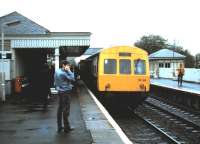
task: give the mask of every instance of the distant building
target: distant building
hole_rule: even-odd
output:
[[[171,50],[167,49],[162,49],[149,55],[150,68],[151,76],[153,77],[157,77],[155,78],[159,77],[159,68],[171,68],[172,70],[173,76],[175,76],[175,72],[178,67],[181,63],[184,65],[184,62],[185,56]]]

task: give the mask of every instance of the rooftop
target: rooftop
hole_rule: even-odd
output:
[[[184,59],[185,57],[185,56],[171,50],[167,49],[162,49],[149,55],[149,59]]]
[[[16,35],[21,34],[19,35],[24,34],[45,34],[49,32],[49,30],[40,25],[36,23],[24,16],[15,11],[16,12],[13,12],[4,16],[0,17],[0,25],[2,25],[8,22],[8,23],[14,21],[12,20],[18,21],[18,24],[10,27],[8,29],[8,26],[4,25],[4,32],[7,34],[18,34]],[[1,33],[1,28],[0,31]]]

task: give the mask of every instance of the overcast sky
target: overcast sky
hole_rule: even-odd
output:
[[[91,41],[91,47],[107,47],[117,45],[131,45],[142,37],[141,36],[150,34],[159,35],[168,40],[171,44],[175,41],[177,45],[180,45],[189,50],[193,54],[200,53],[200,11],[200,0],[0,0],[0,16],[16,11],[48,29],[53,32],[92,32]]]

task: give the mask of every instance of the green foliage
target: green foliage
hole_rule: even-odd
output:
[[[185,67],[188,68],[194,68],[195,66],[195,57],[193,55],[192,56],[188,50],[185,50],[181,53],[186,56],[185,59]]]
[[[199,53],[195,55],[196,58],[199,62],[200,60],[200,53]]]
[[[135,47],[136,46],[145,50],[150,54],[155,52],[161,49],[166,48],[167,44],[167,40],[166,40],[160,36],[158,35],[149,35],[147,36],[143,36],[140,40],[135,43]]]
[[[200,68],[200,53],[199,53],[195,55],[196,60],[195,64],[196,68]]]
[[[185,64],[185,67],[188,68],[194,68],[195,66],[195,57],[193,55],[192,56],[188,50],[184,50],[181,46],[174,46],[176,47],[171,50],[173,50],[185,56],[186,56],[184,60]]]

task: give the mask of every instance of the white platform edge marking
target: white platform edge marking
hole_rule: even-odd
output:
[[[100,102],[99,102],[92,92],[87,88],[88,91],[95,102],[99,108],[108,120],[109,122],[113,127],[117,133],[120,137],[122,141],[126,144],[133,144],[128,138],[119,126],[115,121],[110,115]]]

